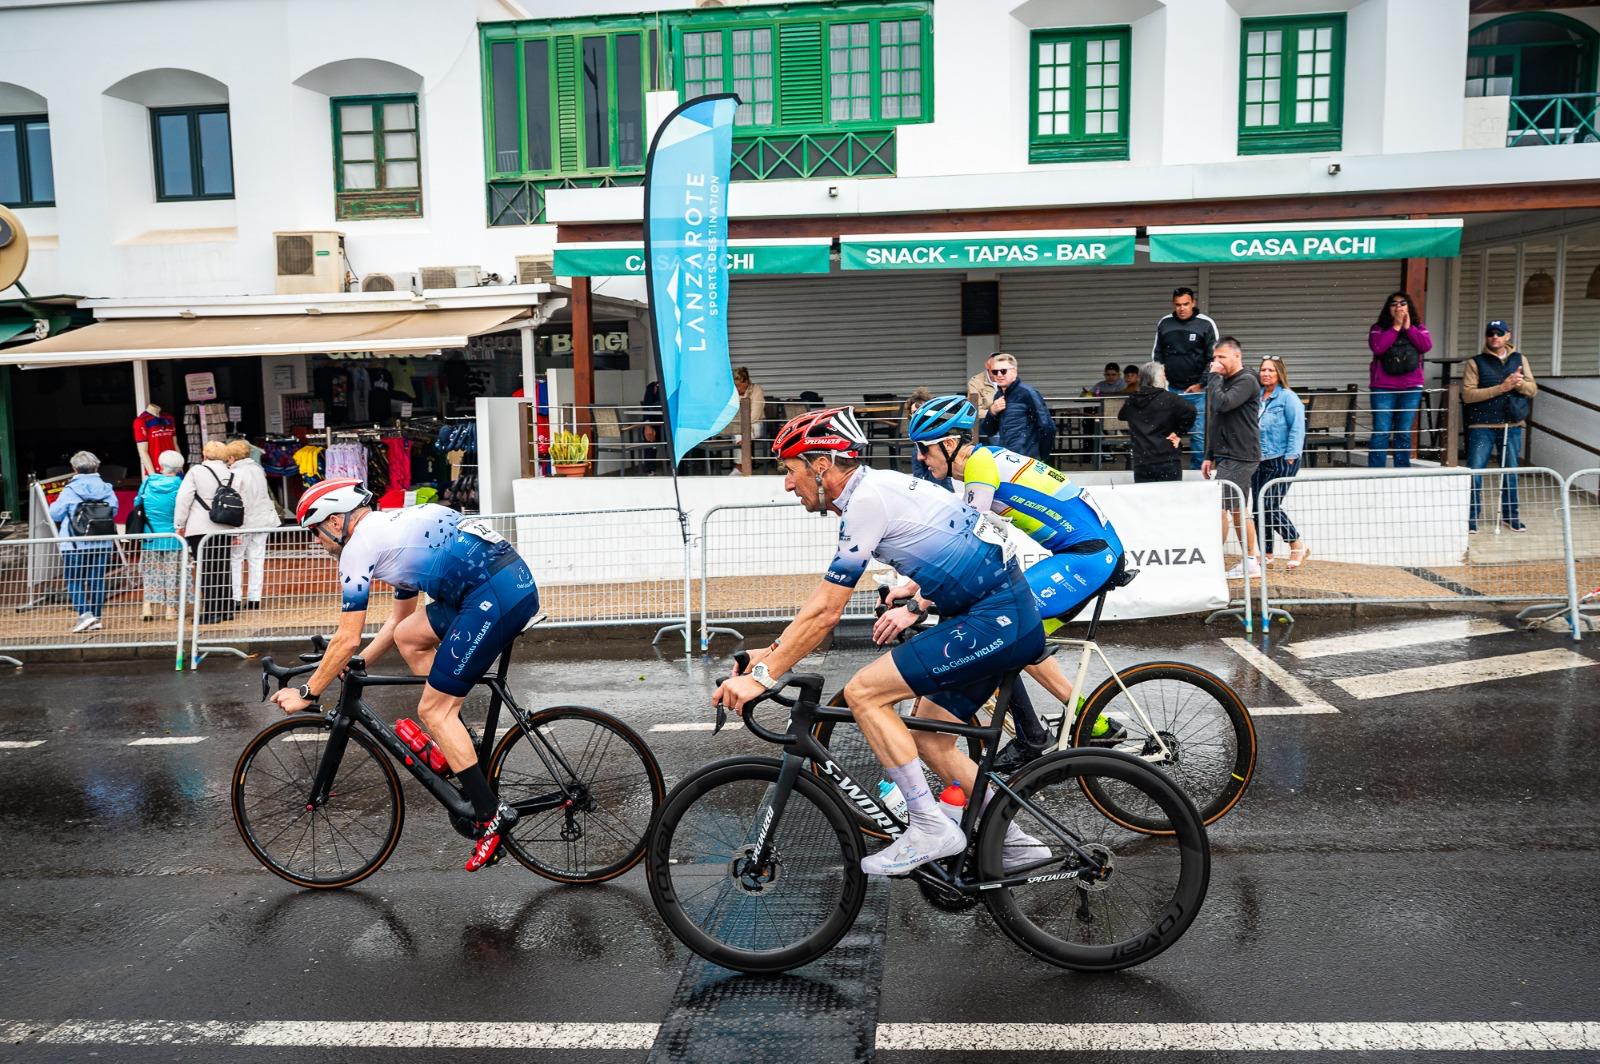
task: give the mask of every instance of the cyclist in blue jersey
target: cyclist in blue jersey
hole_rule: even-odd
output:
[[[777,435],[772,450],[786,468],[785,486],[811,512],[841,514],[838,549],[822,581],[795,618],[768,649],[751,652],[749,673],[734,673],[718,687],[712,703],[740,711],[819,645],[837,623],[871,559],[886,563],[919,583],[922,601],[936,608],[942,621],[859,671],[844,687],[844,697],[872,750],[907,802],[909,827],[891,846],[862,860],[868,874],[901,875],[926,862],[960,852],[966,844],[962,832],[939,809],[924,777],[924,758],[941,779],[974,781],[977,767],[956,748],[953,735],[912,734],[893,709],[898,701],[919,694],[919,714],[966,720],[987,700],[1001,677],[1038,657],[1045,644],[1040,619],[1019,567],[1002,544],[1003,533],[949,491],[901,473],[868,468],[858,462],[866,439],[850,407],[807,412],[787,423]],[[1043,844],[1013,828],[1006,841],[1005,863],[1015,865],[1049,856]]]
[[[485,522],[469,519],[444,506],[427,504],[394,511],[374,511],[370,494],[357,480],[335,479],[316,484],[299,500],[298,519],[339,562],[342,597],[341,623],[307,684],[279,691],[273,700],[288,714],[314,707],[322,692],[341,674],[361,643],[372,584],[380,580],[395,588],[392,611],[361,657],[369,665],[396,647],[415,674],[428,676],[417,712],[475,808],[480,834],[465,869],[473,872],[495,860],[501,838],[516,820],[515,810],[498,802],[481,770],[472,738],[459,716],[466,695],[510,642],[516,638],[538,612],[539,596],[531,571],[513,547]],[[426,609],[418,609],[420,591],[430,596]]]

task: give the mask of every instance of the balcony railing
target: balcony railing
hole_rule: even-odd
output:
[[[736,181],[756,181],[838,177],[893,176],[896,170],[896,138],[894,128],[881,130],[776,133],[734,138],[731,178]]]
[[[1510,104],[1507,146],[1538,144],[1547,145],[1600,142],[1600,131],[1597,127],[1597,108],[1600,104],[1600,93],[1583,93],[1510,97]]]
[[[489,181],[487,188],[487,214],[489,227],[536,225],[546,223],[546,196],[551,190],[639,186],[643,183],[643,174],[499,181]]]

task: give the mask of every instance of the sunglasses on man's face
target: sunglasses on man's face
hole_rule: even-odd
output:
[[[1486,332],[1486,336],[1493,337],[1503,337],[1509,335],[1508,332],[1501,330],[1491,330]]]
[[[996,369],[992,369],[988,371],[991,377],[1002,377],[1008,375],[1013,371],[1009,368],[1000,368]]]

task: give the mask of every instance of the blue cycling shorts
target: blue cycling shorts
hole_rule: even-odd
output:
[[[897,647],[891,656],[903,679],[915,694],[927,696],[960,719],[967,720],[992,696],[1004,675],[1033,663],[1044,652],[1045,638],[1041,618],[1026,580],[1020,575],[975,603],[962,615],[945,619]]]
[[[440,692],[459,697],[467,695],[501,653],[520,633],[539,610],[539,594],[529,566],[514,554],[484,581],[465,594],[458,609],[434,600],[427,605],[427,617],[440,642],[427,682]]]
[[[1080,552],[1070,549],[1037,562],[1026,571],[1025,576],[1040,615],[1047,620],[1067,621],[1101,590],[1117,569],[1122,553],[1120,542],[1109,544],[1105,544],[1098,549]],[[1052,631],[1058,625],[1046,625],[1047,631]]]

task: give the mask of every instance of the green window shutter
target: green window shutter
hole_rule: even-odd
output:
[[[577,41],[575,37],[565,36],[554,39],[557,78],[557,136],[559,148],[559,164],[562,172],[571,173],[582,169],[582,158],[579,144],[581,87],[578,76]]]
[[[804,22],[779,25],[779,91],[780,121],[788,126],[819,123],[824,120],[823,68],[822,53],[822,28],[819,22]]]

